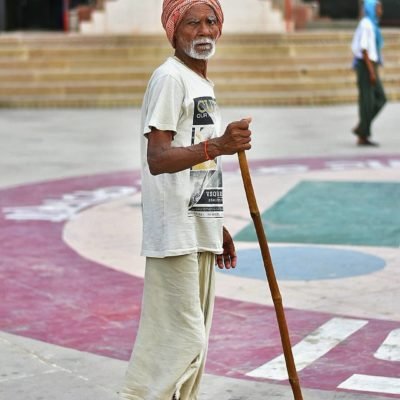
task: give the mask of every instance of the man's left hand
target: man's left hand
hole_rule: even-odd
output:
[[[227,268],[225,269],[236,268],[237,258],[235,248],[231,235],[225,227],[223,227],[223,254],[217,255],[216,258],[216,263],[220,269]]]

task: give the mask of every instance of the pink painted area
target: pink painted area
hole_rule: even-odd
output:
[[[218,299],[210,344],[210,349],[208,361],[208,371],[214,374],[245,379],[250,379],[244,375],[249,372],[282,354],[279,332],[276,321],[274,308],[248,303],[237,302],[227,299]],[[373,357],[374,353],[382,343],[392,329],[399,329],[399,322],[376,320],[370,320],[366,326],[343,342],[323,357],[299,373],[301,381],[306,387],[319,389],[332,390],[355,373],[399,378],[400,370],[399,363],[390,362],[379,360]],[[306,312],[290,309],[286,309],[285,313],[293,346],[334,316],[324,313]]]
[[[84,259],[68,247],[62,240],[63,223],[39,222],[20,222],[7,220],[0,213],[0,291],[2,299],[0,303],[0,329],[9,332],[77,349],[123,359],[128,357],[137,325],[142,287],[142,280],[121,274]],[[132,186],[139,177],[138,173],[131,174],[122,173],[90,177],[85,177],[24,186],[0,191],[0,211],[3,207],[40,204],[44,199],[57,198],[67,193],[82,190],[91,190],[112,186]],[[121,330],[125,330],[126,334],[120,335]]]
[[[82,258],[62,241],[63,223],[43,222],[20,222],[8,220],[0,212],[0,330],[75,349],[125,360],[129,358],[138,325],[143,284],[143,280],[110,269]],[[247,379],[246,374],[282,353],[274,309],[270,307],[218,297],[210,343],[207,372],[212,374]],[[399,322],[371,320],[365,327],[300,373],[303,387],[333,390],[342,382],[355,373],[393,377],[400,376],[400,364],[375,359],[373,355],[390,331],[399,327]],[[116,173],[22,186],[0,191],[0,211],[3,207],[40,204],[45,198],[57,197],[79,190],[91,190],[112,186],[131,186],[140,179],[138,173]],[[305,337],[334,316],[324,313],[307,312],[288,309],[286,313],[293,346]]]
[[[350,376],[356,373],[361,374],[398,378],[400,375],[400,367],[399,363],[380,360],[373,357],[374,353],[383,342],[392,329],[399,329],[399,322],[375,320],[369,320],[368,325],[353,335],[307,369],[302,374],[302,378],[309,383],[311,387],[319,387],[322,389],[329,389],[329,381],[344,381]]]

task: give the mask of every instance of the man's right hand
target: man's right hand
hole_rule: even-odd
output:
[[[375,86],[377,78],[376,79],[376,75],[374,69],[372,68],[369,72],[369,79],[372,86]]]
[[[230,123],[227,127],[223,135],[217,138],[209,140],[210,145],[214,145],[217,147],[219,155],[231,155],[236,153],[240,151],[249,150],[251,147],[251,132],[249,128],[252,119],[249,117],[241,120]]]

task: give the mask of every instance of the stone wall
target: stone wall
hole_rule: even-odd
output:
[[[162,0],[108,0],[103,10],[98,10],[93,13],[91,22],[81,22],[80,29],[82,33],[132,33],[155,34],[163,32],[160,20],[162,5]],[[285,24],[281,11],[272,7],[271,0],[220,0],[224,10],[225,16],[224,32],[229,33],[254,33],[283,32],[285,29]]]

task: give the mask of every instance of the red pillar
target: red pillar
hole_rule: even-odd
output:
[[[285,15],[286,27],[286,31],[289,32],[292,30],[293,12],[292,5],[292,1],[290,0],[285,0]]]
[[[64,30],[65,32],[69,31],[69,0],[63,0],[63,24]]]

